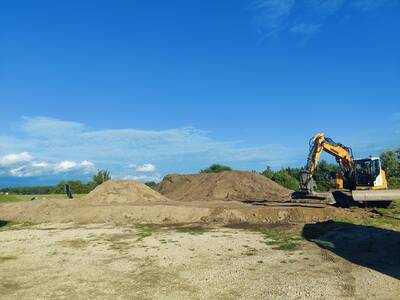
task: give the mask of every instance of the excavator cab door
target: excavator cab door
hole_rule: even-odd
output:
[[[355,178],[356,188],[372,188],[375,186],[379,186],[383,184],[382,172],[380,158],[371,158],[355,160]]]

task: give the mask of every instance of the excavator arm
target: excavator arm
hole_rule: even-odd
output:
[[[307,192],[311,194],[316,190],[316,184],[313,179],[313,175],[316,169],[322,153],[324,151],[333,156],[334,156],[339,165],[340,165],[345,173],[351,172],[353,168],[353,157],[351,148],[345,146],[339,143],[334,142],[332,139],[325,137],[323,133],[317,133],[310,141],[310,149],[308,157],[306,166],[302,171],[300,178],[300,186],[302,190]]]

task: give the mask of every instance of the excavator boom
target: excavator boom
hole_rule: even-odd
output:
[[[353,165],[353,157],[351,148],[345,146],[339,143],[334,142],[332,139],[325,137],[323,133],[317,133],[310,141],[310,149],[308,157],[306,166],[302,171],[300,179],[300,186],[302,190],[311,193],[315,192],[317,187],[315,182],[313,179],[313,175],[316,169],[322,153],[324,151],[335,157],[335,158],[338,163],[346,173],[351,172]]]

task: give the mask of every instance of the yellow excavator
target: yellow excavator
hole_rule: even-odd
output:
[[[352,149],[334,141],[326,136],[322,133],[317,133],[310,141],[310,148],[306,166],[302,170],[300,177],[300,184],[301,192],[293,194],[295,199],[303,198],[306,199],[326,199],[328,203],[349,202],[353,202],[366,205],[371,203],[377,206],[387,206],[391,204],[393,200],[400,200],[400,190],[389,190],[385,172],[382,168],[380,157],[370,157],[362,159],[353,159]],[[316,183],[313,176],[323,151],[335,157],[336,160],[340,167],[340,171],[336,175],[336,190],[328,193],[318,193]]]

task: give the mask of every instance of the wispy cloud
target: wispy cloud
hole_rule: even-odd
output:
[[[283,33],[288,33],[308,37],[322,31],[327,18],[333,16],[338,15],[340,11],[345,11],[350,15],[357,13],[366,13],[380,8],[384,6],[398,4],[399,0],[254,0],[250,2],[250,9],[253,13],[252,20],[256,29],[263,39]]]
[[[291,32],[295,34],[300,34],[306,36],[315,34],[320,31],[321,27],[321,24],[312,24],[300,23],[296,23],[298,24],[294,24],[290,29]]]
[[[252,169],[261,169],[267,165],[274,167],[279,167],[291,164],[303,156],[301,152],[278,144],[262,145],[255,147],[242,147],[241,143],[232,141],[224,142],[218,141],[210,137],[210,133],[190,127],[156,131],[135,129],[90,130],[85,124],[42,117],[24,118],[19,121],[12,134],[0,135],[0,142],[16,141],[5,150],[0,148],[1,161],[20,160],[26,161],[2,169],[2,175],[22,177],[51,175],[55,178],[64,178],[68,176],[84,176],[101,168],[105,168],[110,170],[114,178],[134,178],[142,180],[159,177],[171,172],[188,172],[197,171],[214,162],[227,163],[237,168]]]
[[[155,172],[156,170],[156,166],[152,164],[148,163],[146,164],[145,164],[137,166],[135,165],[133,166],[136,172],[144,172],[146,173],[151,172]]]
[[[109,169],[113,178],[129,179],[145,181],[158,181],[167,173],[177,173],[196,172],[213,163],[225,163],[237,169],[252,170],[261,170],[268,165],[274,168],[289,166],[302,166],[308,150],[306,143],[295,148],[279,144],[270,144],[253,147],[245,147],[242,143],[233,141],[222,142],[212,138],[210,133],[190,127],[157,131],[134,129],[92,130],[82,123],[71,122],[49,118],[29,118],[25,117],[18,122],[18,126],[6,133],[0,134],[0,144],[7,147],[0,147],[0,185],[9,184],[16,178],[26,184],[28,180],[41,180],[40,184],[54,183],[64,179],[87,179],[99,169]],[[377,132],[357,133],[357,140],[353,136],[337,137],[340,141],[353,147],[357,156],[374,155],[385,149],[399,146],[399,132],[395,130],[399,126],[400,115],[396,112],[387,126],[387,130],[392,132],[382,136]]]
[[[254,18],[254,22],[256,27],[260,34],[267,37],[278,33],[283,30],[288,26],[287,22],[288,18],[291,14],[295,4],[297,0],[257,0],[252,2],[251,8],[255,13]]]

